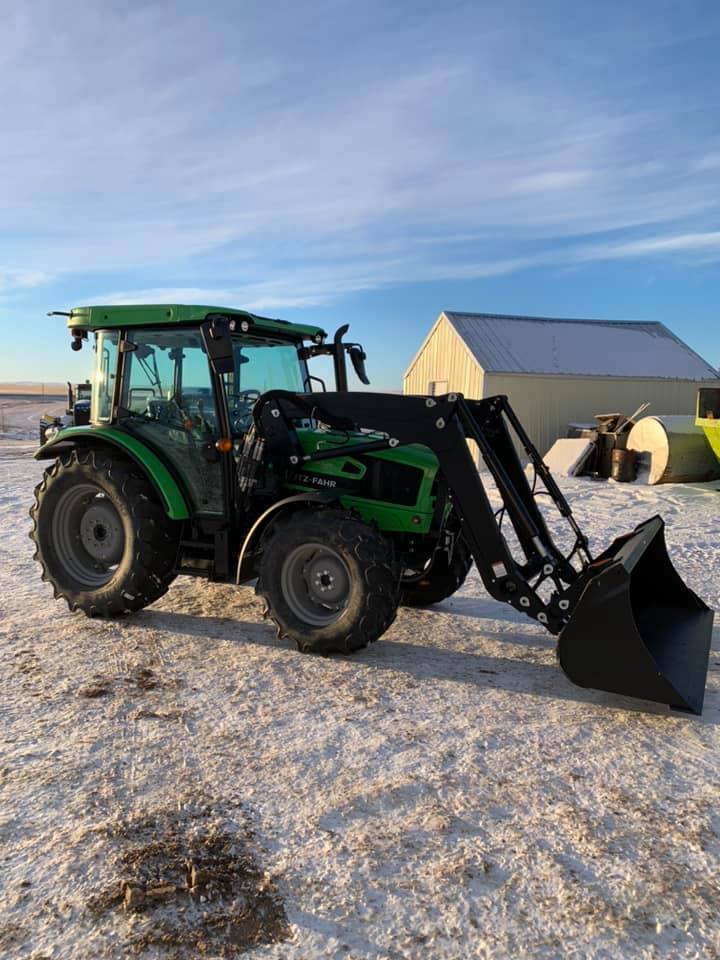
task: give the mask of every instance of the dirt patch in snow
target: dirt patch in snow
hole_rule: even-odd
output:
[[[93,699],[110,695],[116,691],[125,692],[130,689],[134,689],[140,692],[161,689],[176,689],[182,686],[182,681],[176,678],[161,678],[150,668],[146,666],[136,666],[126,676],[112,677],[96,675],[91,682],[82,685],[77,692],[79,697]]]
[[[289,936],[289,928],[283,905],[271,879],[262,871],[251,848],[252,831],[247,827],[241,832],[230,830],[215,805],[185,805],[178,809],[165,809],[113,825],[106,833],[109,864],[116,877],[114,884],[88,899],[87,910],[96,917],[116,910],[128,915],[127,949],[138,956],[153,947],[163,956],[177,958],[204,956],[231,957],[256,945],[280,942]]]

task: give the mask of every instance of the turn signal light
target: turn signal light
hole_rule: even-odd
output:
[[[218,451],[222,453],[228,453],[232,450],[233,446],[233,442],[231,438],[220,438],[215,442],[215,446]]]

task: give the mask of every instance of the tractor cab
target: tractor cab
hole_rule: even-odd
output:
[[[240,439],[250,426],[252,409],[260,395],[273,387],[303,393],[307,379],[306,361],[301,358],[302,338],[228,330],[231,362],[226,373],[215,373],[209,359],[199,326],[170,328],[131,328],[125,331],[102,330],[97,334],[95,384],[91,417],[93,423],[113,423],[164,457],[183,480],[194,514],[221,515],[225,512],[222,457],[219,448],[222,441]]]
[[[162,305],[77,307],[67,314],[73,349],[80,349],[89,338],[94,337],[94,357],[88,419],[95,441],[122,442],[124,450],[147,451],[158,458],[173,477],[192,521],[223,520],[236,527],[241,524],[234,508],[235,463],[242,438],[252,424],[252,409],[261,395],[273,388],[298,393],[311,392],[313,383],[325,384],[309,373],[308,362],[313,356],[328,355],[333,360],[337,389],[347,390],[346,354],[361,380],[367,384],[362,346],[341,340],[348,326],[341,327],[331,342],[322,328],[258,316],[245,311],[207,306]]]

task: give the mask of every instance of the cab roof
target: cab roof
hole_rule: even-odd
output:
[[[300,339],[315,339],[319,336],[326,337],[326,332],[320,327],[264,317],[240,309],[203,305],[161,304],[134,304],[130,305],[106,305],[83,306],[72,308],[68,317],[67,324],[70,329],[92,330],[139,326],[198,324],[204,321],[208,315],[217,314],[236,316],[249,321],[250,326]]]

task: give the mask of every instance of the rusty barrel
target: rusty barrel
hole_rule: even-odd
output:
[[[620,482],[631,482],[635,480],[636,474],[636,466],[635,451],[631,450],[617,448],[612,450],[611,459],[611,478]]]

